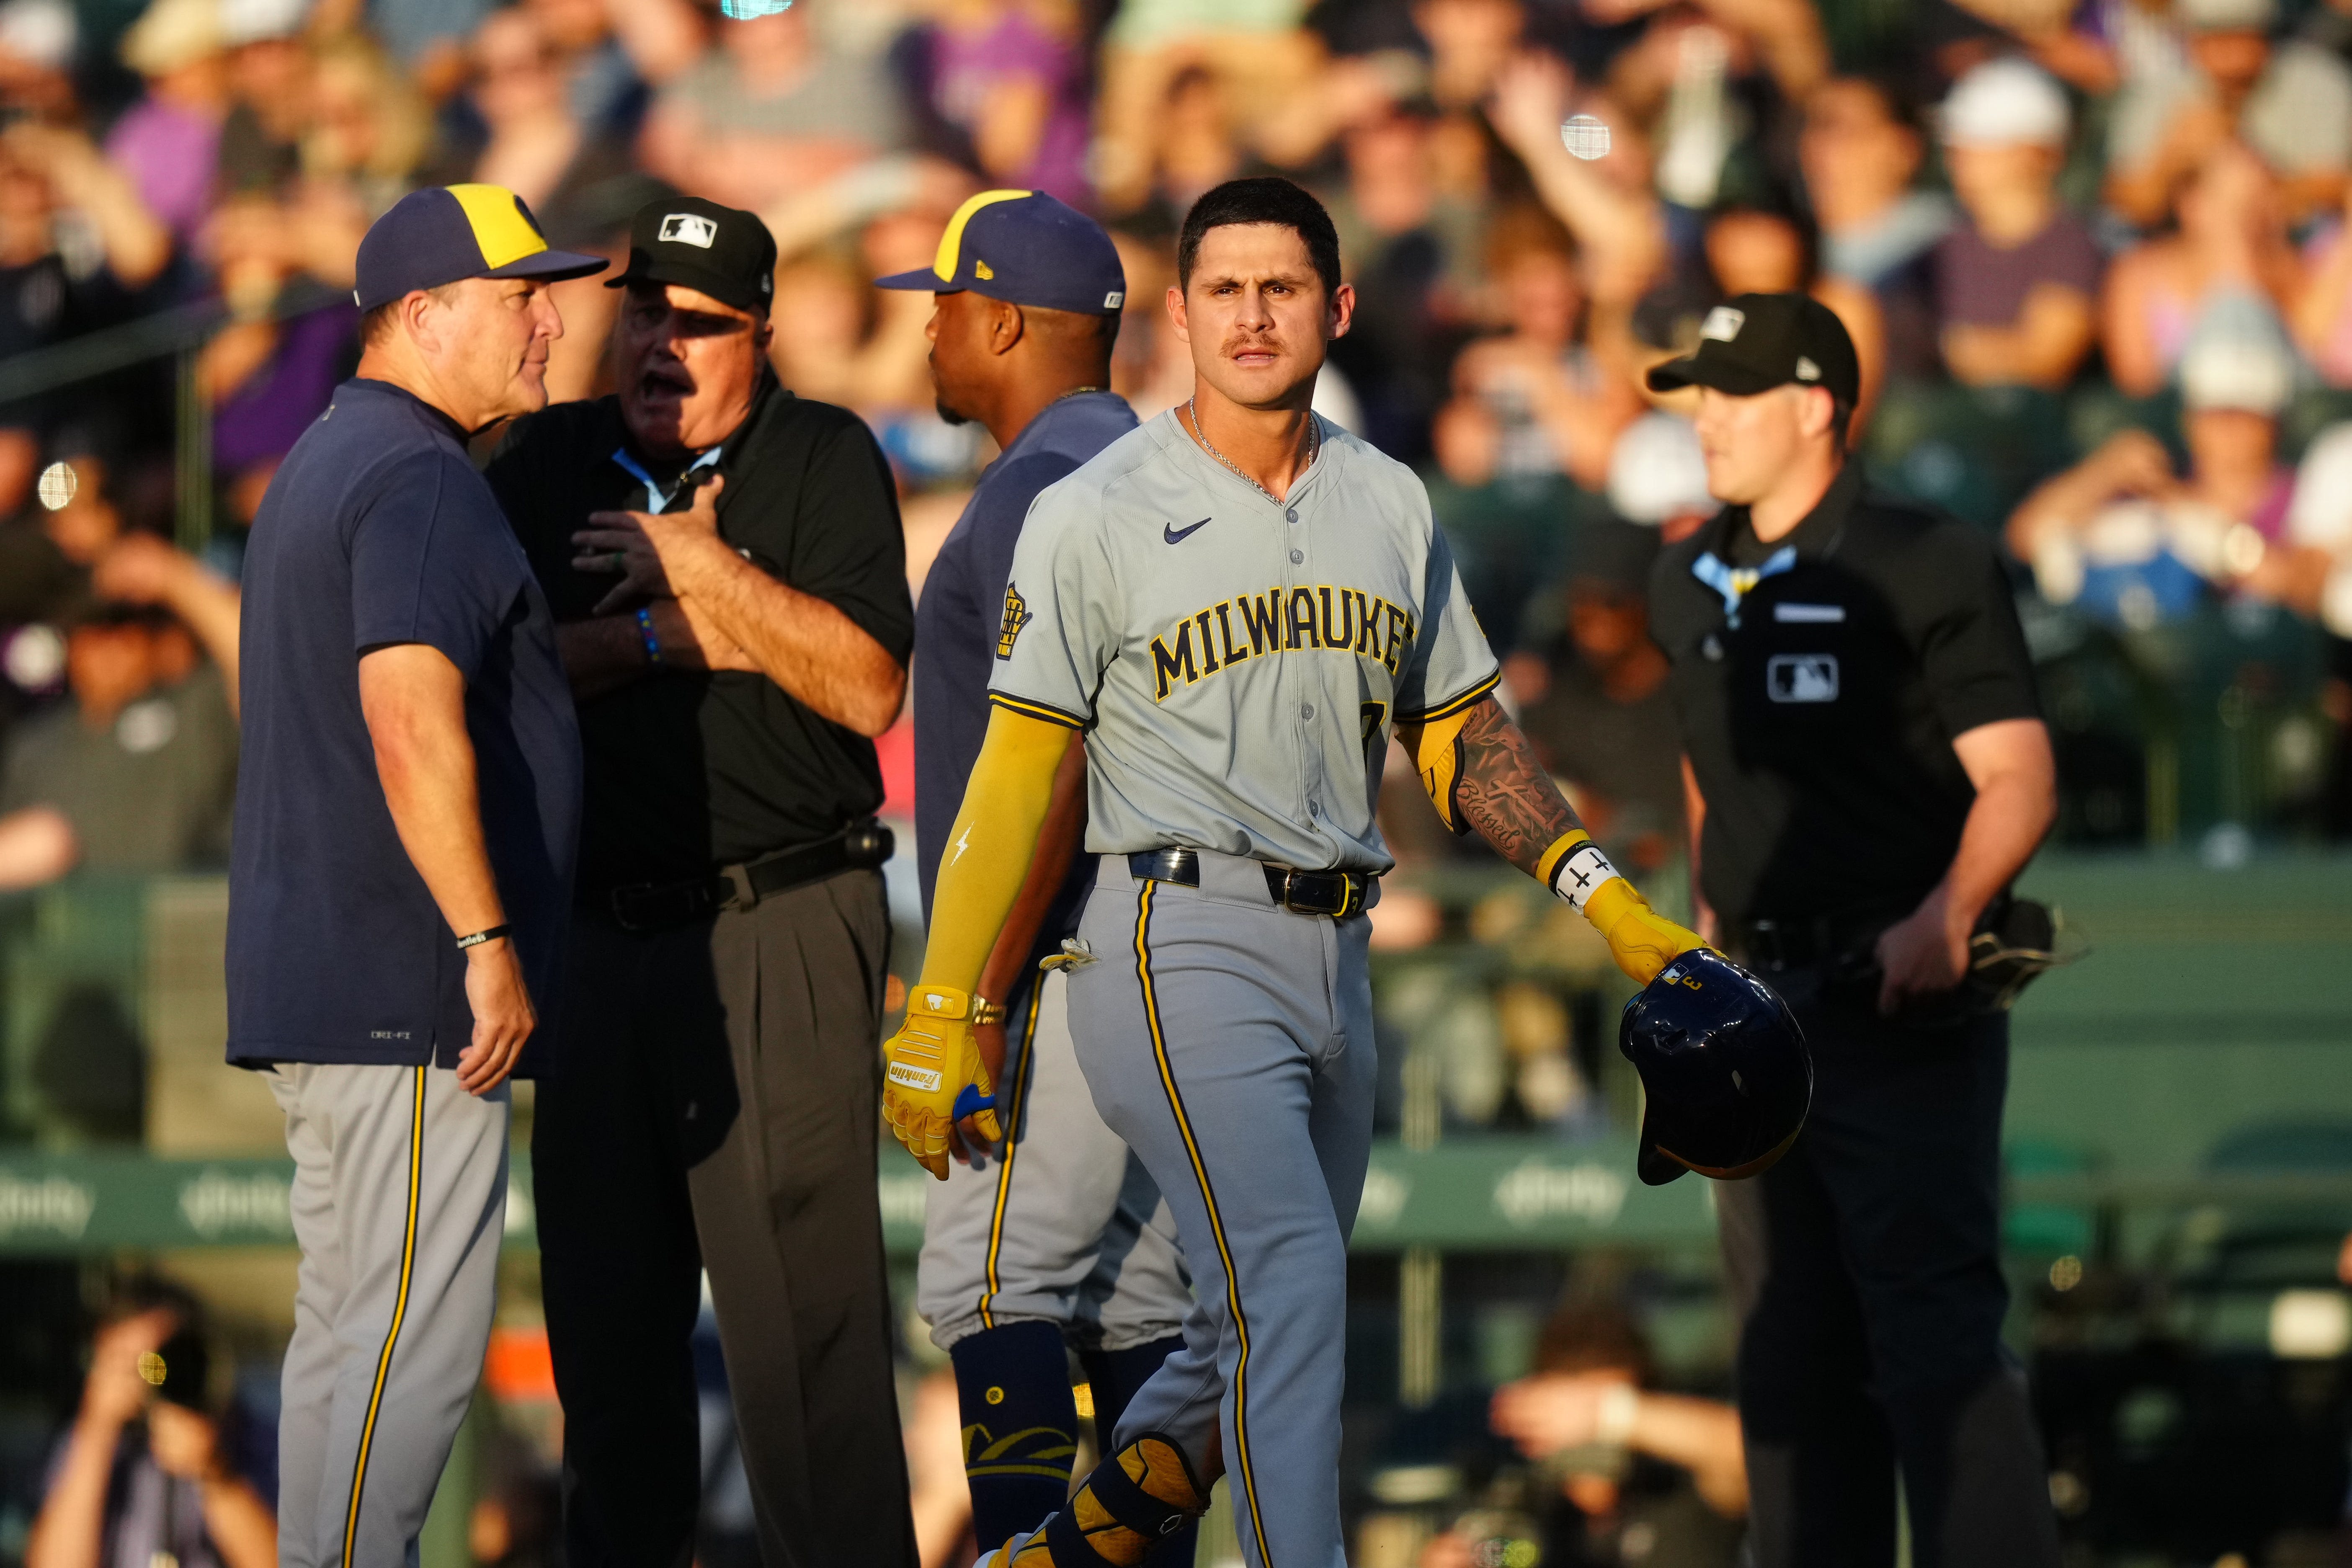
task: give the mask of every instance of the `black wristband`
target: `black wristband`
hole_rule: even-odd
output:
[[[462,952],[500,938],[510,936],[512,927],[503,923],[457,940],[456,946]]]

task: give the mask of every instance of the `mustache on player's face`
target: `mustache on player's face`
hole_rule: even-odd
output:
[[[1279,331],[1272,329],[1242,330],[1229,334],[1220,350],[1224,358],[1232,359],[1246,353],[1259,353],[1280,356],[1287,352],[1287,344]]]

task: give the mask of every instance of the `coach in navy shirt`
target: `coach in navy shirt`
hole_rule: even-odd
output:
[[[284,1568],[408,1561],[487,1349],[504,1213],[509,1078],[548,1007],[564,931],[582,788],[579,742],[548,605],[488,486],[467,459],[468,433],[544,405],[548,347],[563,330],[547,284],[602,268],[600,259],[550,250],[520,199],[495,185],[415,192],[374,224],[360,247],[356,297],[365,314],[360,372],[294,447],[258,510],[246,570],[241,682],[245,738],[233,846],[228,955],[231,1062],[268,1071],[297,1166],[291,1209],[301,1258],[294,1337],[284,1359],[278,1520]]]

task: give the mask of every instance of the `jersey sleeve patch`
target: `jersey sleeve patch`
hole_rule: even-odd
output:
[[[1010,660],[1020,633],[1034,617],[1015,584],[1008,581],[995,656],[998,660]]]

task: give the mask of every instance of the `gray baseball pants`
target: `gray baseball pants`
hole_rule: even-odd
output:
[[[1345,1340],[1346,1253],[1370,1155],[1376,1063],[1368,966],[1369,919],[1303,916],[1275,906],[1257,862],[1202,852],[1200,888],[1132,880],[1124,856],[1103,856],[1080,931],[1098,960],[1071,975],[1071,1021],[1080,1063],[1105,1122],[1139,1155],[1168,1201],[1196,1282],[1196,1303],[1184,1326],[1185,1344],[1134,1397],[1118,1426],[1114,1449],[1149,1430],[1168,1434],[1202,1467],[1218,1438],[1249,1568],[1345,1568],[1338,1476]]]
[[[918,1306],[941,1351],[982,1330],[1025,1320],[1055,1323],[1074,1344],[1118,1352],[1178,1334],[1193,1303],[1171,1213],[1142,1163],[1097,1112],[1079,1068],[1070,1028],[1067,978],[1055,971],[1037,977],[1025,1015],[1009,1035],[1000,1097],[1011,1135],[1000,1156],[950,1166],[949,1179],[927,1186],[925,1240],[919,1265]]]
[[[492,1319],[507,1192],[509,1094],[505,1086],[479,1099],[459,1088],[455,1071],[429,1067],[278,1063],[266,1076],[286,1118],[288,1145],[296,1165],[290,1208],[300,1255],[293,1335],[283,1361],[278,1521],[280,1568],[415,1568],[419,1532],[481,1371]]]

